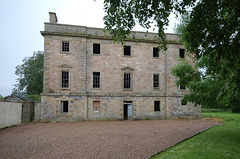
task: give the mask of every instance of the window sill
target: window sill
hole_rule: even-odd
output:
[[[152,59],[160,59],[160,57],[152,57]]]
[[[90,90],[102,90],[102,88],[93,88]]]
[[[133,89],[123,89],[123,91],[133,91]]]
[[[128,56],[130,55],[124,55],[121,57],[132,58],[134,57],[132,55]]]
[[[96,56],[102,56],[102,54],[96,54],[92,53],[91,55]]]
[[[70,90],[70,88],[61,88],[61,90]]]
[[[158,88],[153,88],[153,91],[160,91],[162,89]]]
[[[59,53],[64,54],[71,54],[71,52],[64,52],[62,51]]]
[[[99,111],[93,111],[93,113],[99,113]]]

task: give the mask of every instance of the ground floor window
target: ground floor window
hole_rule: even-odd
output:
[[[100,101],[93,101],[93,112],[97,112],[95,113],[99,112],[100,106]]]
[[[68,113],[69,112],[69,108],[68,101],[61,101],[61,110],[62,108],[61,112],[64,113]]]
[[[160,101],[154,101],[154,111],[160,111]]]

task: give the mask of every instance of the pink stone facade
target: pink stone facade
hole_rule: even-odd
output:
[[[40,121],[68,121],[91,120],[120,120],[125,119],[126,111],[129,119],[188,118],[197,118],[201,117],[201,107],[196,107],[190,104],[185,105],[181,105],[181,99],[188,90],[181,90],[174,85],[174,78],[170,73],[170,68],[182,60],[189,60],[187,57],[183,59],[179,58],[179,49],[183,49],[183,45],[177,42],[177,37],[173,34],[167,34],[166,36],[169,44],[166,52],[160,53],[159,57],[153,57],[153,48],[158,46],[154,33],[133,32],[136,38],[128,40],[124,45],[131,46],[131,56],[124,56],[124,46],[121,44],[116,44],[110,36],[101,29],[97,28],[91,28],[80,26],[57,24],[54,16],[50,13],[50,23],[45,23],[45,30],[41,32],[44,37],[44,87],[41,104]],[[69,71],[69,88],[62,88],[62,71]],[[124,89],[124,73],[131,73],[131,89],[128,90]],[[100,88],[93,88],[93,72],[100,72]],[[153,74],[159,74],[159,89],[153,89]],[[69,52],[62,52],[62,44],[63,40],[69,42]],[[93,44],[100,44],[100,54],[93,54]],[[93,101],[99,101],[100,105],[98,111],[94,110],[93,105]],[[63,108],[62,101],[68,101],[67,112],[63,112]],[[160,101],[160,111],[155,111],[155,101]],[[126,103],[131,102],[126,107]]]

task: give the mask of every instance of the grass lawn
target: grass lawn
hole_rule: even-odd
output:
[[[202,113],[202,117],[210,117],[219,118],[223,119],[224,126],[218,126],[211,128],[204,132],[195,136],[168,149],[152,157],[151,159],[162,159],[160,158],[167,159],[171,158],[182,159],[194,159],[198,158],[207,159],[214,159],[218,158],[227,159],[240,159],[240,114],[236,114],[228,112],[223,112],[221,113]]]

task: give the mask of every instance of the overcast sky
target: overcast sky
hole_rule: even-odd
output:
[[[103,28],[103,21],[102,19],[104,15],[103,4],[103,0],[32,0],[1,0],[0,20],[1,22],[0,26],[1,36],[0,43],[1,47],[0,52],[0,95],[5,96],[11,94],[13,86],[16,82],[17,76],[14,74],[16,66],[22,64],[22,60],[26,57],[32,56],[34,51],[44,51],[44,45],[43,38],[39,32],[44,30],[44,22],[49,22],[49,12],[55,12],[57,15],[58,23],[65,24],[81,25],[91,27],[98,27]],[[170,25],[166,31],[168,33],[173,33],[173,29],[174,25],[177,22],[173,14],[170,19]],[[146,31],[139,26],[133,30],[140,31]]]

